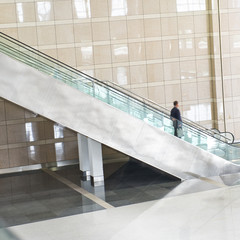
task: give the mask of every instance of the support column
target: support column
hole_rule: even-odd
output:
[[[102,144],[94,140],[84,136],[78,133],[77,137],[78,139],[79,161],[80,170],[82,174],[82,180],[90,180],[90,175],[91,177],[91,182],[93,186],[103,186],[104,184],[103,162],[102,153]]]
[[[90,180],[90,164],[89,159],[88,142],[88,138],[78,133],[77,135],[78,143],[79,161],[79,167],[82,174],[82,179],[85,180]]]
[[[100,186],[104,185],[104,178],[103,167],[102,148],[101,143],[98,142],[92,139],[88,138],[88,148],[89,156],[90,168],[91,182],[93,186]]]

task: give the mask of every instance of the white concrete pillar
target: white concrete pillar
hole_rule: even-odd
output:
[[[79,161],[79,167],[82,174],[83,179],[86,180],[87,180],[88,177],[90,180],[90,165],[89,158],[88,143],[88,139],[87,137],[82,135],[78,133],[77,135],[78,143]]]
[[[80,170],[82,174],[83,178],[83,180],[89,180],[91,175],[91,181],[93,186],[100,186],[104,185],[103,161],[102,154],[102,144],[94,140],[84,136],[78,133],[77,137],[78,139],[79,161]]]
[[[90,172],[92,184],[94,186],[99,186],[104,185],[104,179],[103,166],[102,149],[102,144],[92,139],[88,138],[88,148],[89,156],[90,168]]]

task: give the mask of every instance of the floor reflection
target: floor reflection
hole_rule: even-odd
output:
[[[2,219],[1,228],[56,218],[94,211],[100,210],[104,208],[83,195],[62,183],[43,171],[37,171],[14,174],[4,175],[0,176],[0,215]],[[135,160],[109,161],[109,158],[104,165],[105,178],[105,186],[97,187],[92,187],[90,181],[82,181],[78,165],[69,166],[58,169],[54,169],[55,173],[67,179],[88,191],[92,193],[99,198],[116,207],[158,199],[162,198],[178,185],[180,182],[147,165]]]
[[[78,169],[78,165],[73,166],[61,169],[57,173],[62,176],[66,178],[90,192],[96,195],[110,204],[116,207],[121,206],[148,201],[154,200],[162,198],[178,185],[181,182],[169,176],[156,169],[153,168],[145,164],[135,160],[131,160],[127,162],[115,162],[104,164],[105,183],[104,187],[100,189],[99,187],[95,188],[92,187],[90,181],[81,182],[81,177]]]
[[[28,173],[14,174],[0,177],[0,215],[2,219],[1,227],[6,227],[23,224],[66,216],[99,210],[103,208],[60,182],[56,180],[41,170]]]

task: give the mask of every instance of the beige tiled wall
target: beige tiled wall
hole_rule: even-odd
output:
[[[0,169],[39,164],[50,163],[62,161],[74,160],[78,160],[78,154],[77,135],[76,133],[53,122],[6,100],[0,98]],[[102,147],[104,160],[108,160],[116,161],[130,158],[123,154],[103,145]]]
[[[226,130],[234,133],[236,139],[240,139],[240,117],[239,113],[240,85],[240,72],[239,68],[240,52],[240,34],[239,36],[240,27],[239,23],[240,17],[240,1],[232,0],[221,0],[219,4],[219,8],[216,0],[214,0],[212,6],[213,8],[211,17],[212,19],[212,31],[213,35],[212,40],[214,47],[212,51],[213,54],[212,63],[214,74],[213,78],[215,91],[213,95],[214,100],[215,118],[215,122],[220,130]]]
[[[240,124],[237,119],[240,118],[232,109],[238,106],[237,102],[240,95],[238,77],[240,73],[238,65],[239,56],[239,29],[240,9],[238,1],[232,0],[220,0],[222,40],[220,45],[218,33],[219,22],[217,0],[188,0],[184,1],[180,0],[34,0],[11,0],[7,1],[0,1],[0,30],[86,73],[102,80],[113,81],[144,97],[148,98],[166,107],[171,109],[172,101],[178,99],[181,103],[183,114],[186,117],[210,127],[215,125],[223,130],[224,123],[222,103],[225,102],[225,114],[227,128],[237,134],[237,128]],[[224,101],[221,96],[223,84],[226,88]],[[221,69],[221,61],[220,52],[223,53],[223,64]],[[222,71],[224,75],[224,85],[221,77]]]
[[[22,166],[66,160],[78,159],[77,140],[76,133],[68,129],[64,128],[53,122],[35,114],[21,107],[3,99],[0,99],[0,168],[8,168]]]

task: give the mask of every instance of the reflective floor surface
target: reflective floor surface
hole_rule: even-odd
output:
[[[0,180],[0,227],[6,227],[46,220],[104,209],[97,201],[93,201],[78,192],[73,188],[66,185],[56,179],[42,170],[32,172],[6,175],[1,175]],[[58,175],[66,179],[91,193],[115,207],[158,199],[162,198],[178,185],[180,182],[148,166],[136,161],[130,161],[126,162],[115,162],[104,164],[105,178],[105,186],[92,188],[90,181],[81,181],[81,178],[78,165],[70,166],[58,169],[54,172]]]
[[[178,239],[182,240],[209,239],[239,239],[240,231],[238,227],[240,212],[240,174],[235,174],[218,177],[206,178],[195,178],[182,183],[150,167],[135,160],[119,162],[109,162],[104,165],[105,177],[105,186],[93,188],[89,181],[81,181],[78,165],[69,166],[50,170],[58,177],[54,177],[43,171],[39,171],[1,176],[0,181],[0,239],[9,240],[63,240],[68,239],[75,240],[113,240],[156,239],[173,240]],[[98,204],[98,198],[113,207],[106,209]],[[97,198],[89,198],[89,192]],[[68,184],[64,184],[60,179],[64,179]]]
[[[55,173],[68,179],[82,187],[88,191],[96,195],[115,207],[123,206],[136,203],[154,200],[162,198],[176,187],[180,182],[179,180],[171,177],[163,173],[162,172],[136,160],[131,160],[127,162],[115,162],[109,163],[104,165],[105,179],[105,186],[101,187],[93,188],[91,185],[90,181],[81,182],[81,176],[79,170],[78,165],[70,166],[66,168],[62,168]]]
[[[134,204],[122,207],[87,213],[72,216],[7,228],[7,231],[16,236],[17,240],[43,240],[41,239],[52,240],[54,239],[63,240],[69,239],[74,240],[123,240],[157,240],[161,239],[168,240],[209,240],[213,239],[222,240],[238,240],[240,235],[240,230],[239,226],[240,218],[240,186],[225,187],[197,193],[189,194],[136,204]]]
[[[70,188],[61,183],[42,171],[37,171],[30,173],[25,173],[8,176],[2,176],[0,179],[0,218],[2,227],[10,226],[38,221],[60,217],[68,216],[74,214],[79,214],[85,212],[93,211],[103,209],[103,208]]]

